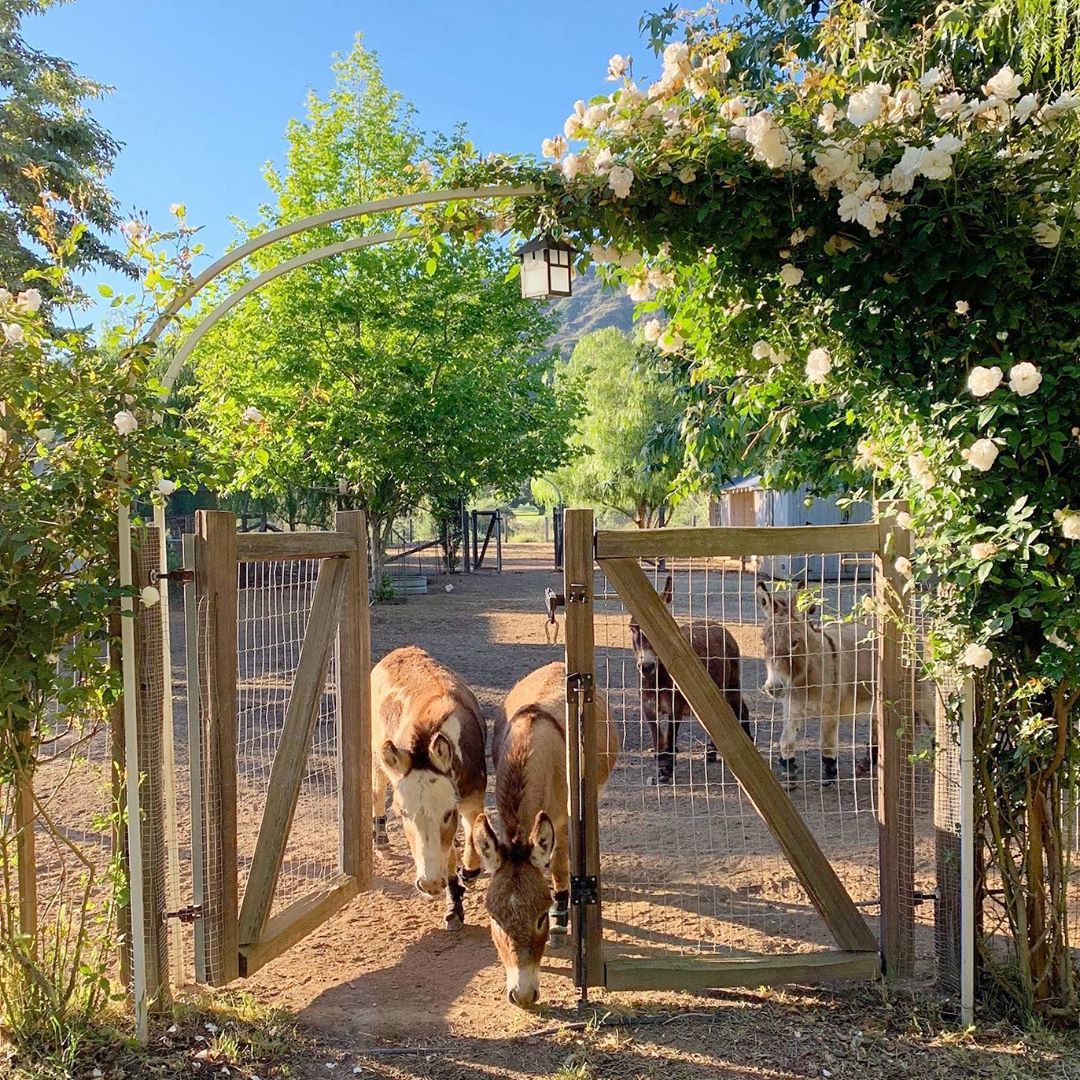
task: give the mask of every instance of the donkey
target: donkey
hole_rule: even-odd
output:
[[[798,610],[794,596],[769,591],[764,582],[757,582],[758,601],[767,618],[762,630],[766,667],[765,693],[784,704],[784,721],[781,734],[779,763],[782,773],[793,780],[799,773],[794,751],[808,716],[820,716],[821,779],[824,784],[837,780],[838,723],[841,716],[851,719],[874,708],[874,624],[863,619],[822,625],[811,620],[817,605]]]
[[[633,616],[630,623],[631,640],[640,677],[642,696],[642,713],[649,725],[653,737],[658,784],[673,780],[679,724],[693,711]],[[736,641],[721,622],[710,619],[676,619],[681,631],[697,655],[705,661],[709,674],[740,721],[742,729],[752,741],[754,737],[749,710],[741,695],[739,667],[740,652]],[[671,607],[673,579],[669,573],[661,596],[667,605]],[[710,762],[717,760],[717,751],[710,738],[706,758]]]
[[[493,754],[496,770],[496,803],[504,834],[501,838],[483,813],[476,819],[474,837],[481,859],[491,875],[485,898],[494,942],[505,969],[507,999],[513,1004],[529,1008],[539,997],[539,967],[549,937],[567,934],[569,917],[569,837],[565,729],[565,666],[556,661],[526,676],[512,688],[494,728]],[[610,723],[605,699],[596,691],[594,713],[599,757],[598,783],[605,785],[620,749],[616,727]],[[554,905],[546,876],[549,869],[554,888]]]
[[[372,670],[373,813],[377,846],[387,847],[385,810],[387,782],[392,788],[394,806],[401,817],[416,872],[415,889],[431,898],[447,890],[446,929],[459,930],[464,925],[463,882],[479,875],[480,865],[474,842],[476,816],[482,811],[487,778],[485,754],[486,732],[479,703],[462,678],[417,647],[405,647],[390,652]],[[460,818],[464,825],[463,869],[459,880],[455,843]]]

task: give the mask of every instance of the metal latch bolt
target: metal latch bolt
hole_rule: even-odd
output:
[[[195,581],[195,570],[183,568],[165,572],[163,572],[158,569],[152,569],[149,574],[150,582],[154,586],[158,585],[161,581],[176,582],[183,584],[187,584]]]
[[[182,923],[189,924],[193,923],[198,919],[203,917],[204,913],[203,905],[199,904],[183,907],[176,911],[166,911],[162,913],[162,923],[166,922],[170,919],[174,918]]]
[[[594,698],[595,679],[592,673],[582,673],[574,672],[567,675],[566,682],[566,701],[573,702],[580,696],[584,702],[592,702]]]

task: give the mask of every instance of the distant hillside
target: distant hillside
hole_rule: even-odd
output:
[[[576,344],[583,336],[600,329],[612,326],[628,332],[633,326],[633,303],[623,290],[606,289],[590,267],[586,274],[574,280],[572,296],[552,302],[552,307],[560,316],[561,326],[550,342],[560,348],[564,360],[568,359]]]

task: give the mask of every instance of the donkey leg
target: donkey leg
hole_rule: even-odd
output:
[[[465,887],[459,880],[457,875],[452,872],[449,877],[446,890],[447,900],[447,907],[445,917],[445,926],[448,931],[459,931],[463,929],[465,920],[463,900],[465,893]]]
[[[480,857],[475,847],[474,834],[474,823],[477,816],[483,809],[484,801],[484,792],[479,792],[465,798],[459,805],[459,812],[463,823],[464,839],[459,877],[464,884],[473,881],[480,875],[482,869]]]
[[[390,846],[387,833],[386,798],[387,782],[378,762],[373,762],[372,773],[372,807],[373,839],[374,847],[378,850],[388,850]]]
[[[556,941],[552,944],[559,945],[558,938],[565,938],[569,931],[569,887],[570,881],[568,839],[568,822],[564,821],[556,830],[556,844],[553,854],[551,866],[552,883],[554,888],[553,904],[550,913],[550,934]]]
[[[660,719],[658,726],[659,740],[656,758],[658,783],[664,783],[673,781],[676,751],[676,726],[673,719]]]
[[[801,733],[804,721],[803,711],[800,707],[796,706],[788,695],[784,702],[784,722],[781,734],[779,762],[781,773],[789,779],[794,779],[798,776],[799,770],[795,755],[795,747]]]
[[[840,705],[836,703],[829,709],[827,714],[822,716],[821,723],[821,780],[823,784],[835,782],[838,774],[837,766],[838,746],[838,718],[837,711]]]

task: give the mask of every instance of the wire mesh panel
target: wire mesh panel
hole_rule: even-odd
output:
[[[836,948],[834,937],[757,811],[690,708],[614,588],[597,573],[595,623],[597,680],[621,734],[622,754],[599,803],[604,939],[623,953],[669,952],[722,957],[817,952]],[[879,896],[879,815],[874,718],[877,708],[879,617],[873,552],[858,554],[790,554],[738,559],[707,557],[638,563],[665,597],[681,630],[774,773],[853,900],[876,930]],[[909,759],[904,821],[916,834],[916,877],[933,889],[933,840],[926,780],[921,801],[913,799],[915,765]],[[913,685],[902,706],[915,718],[917,693]],[[932,933],[926,928],[919,955],[933,956]]]
[[[320,560],[308,559],[291,562],[242,562],[238,566],[237,850],[240,892],[242,896],[267,800],[271,772],[292,693],[295,674],[305,639]],[[340,714],[335,661],[333,657],[320,701],[298,799],[271,910],[272,915],[332,878],[338,871],[338,729]]]

